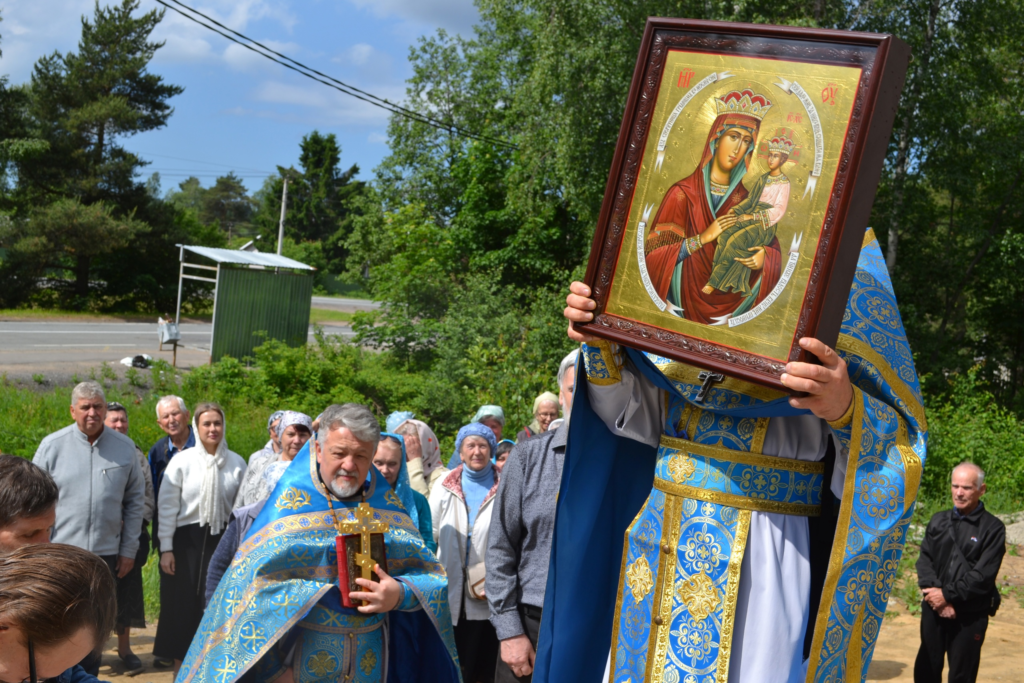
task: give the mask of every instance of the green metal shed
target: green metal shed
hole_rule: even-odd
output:
[[[258,252],[185,245],[175,245],[180,247],[179,283],[176,322],[180,322],[182,283],[185,278],[214,283],[213,328],[211,338],[211,363],[225,356],[240,358],[252,355],[252,350],[266,339],[277,339],[291,346],[301,346],[307,342],[313,283],[313,267],[283,256]],[[217,266],[186,262],[186,252],[209,259]],[[185,273],[187,269],[214,272],[213,277]]]

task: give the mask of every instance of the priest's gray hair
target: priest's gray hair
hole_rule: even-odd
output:
[[[973,462],[965,461],[953,468],[951,475],[962,468],[968,468],[973,469],[976,475],[976,485],[979,489],[984,484],[985,478],[985,471]]]
[[[562,360],[558,371],[557,380],[559,389],[562,389],[562,382],[570,367],[575,367],[579,353],[579,349],[577,348],[572,351]]]
[[[163,395],[158,401],[155,407],[157,418],[160,419],[160,410],[161,406],[169,404],[176,401],[181,412],[186,413],[188,412],[185,401],[181,397],[174,395]]]
[[[98,383],[94,381],[84,381],[75,386],[71,394],[71,405],[76,405],[80,399],[89,399],[100,398],[106,404],[105,394],[102,386]]]
[[[321,448],[325,447],[329,432],[346,427],[358,441],[372,443],[375,450],[380,440],[380,426],[373,414],[364,404],[347,403],[342,405],[335,404],[328,407],[323,413],[319,423],[318,442]]]

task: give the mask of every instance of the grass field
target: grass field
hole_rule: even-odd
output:
[[[338,311],[329,309],[316,308],[312,308],[310,314],[310,324],[324,324],[337,323],[341,322],[346,323],[351,322],[353,314],[349,312]]]
[[[0,309],[0,321],[66,321],[89,322],[136,322],[155,323],[159,314],[137,313],[107,313],[87,311],[74,311],[58,309]],[[208,315],[189,316],[183,315],[182,322],[208,322],[212,321],[212,316]]]

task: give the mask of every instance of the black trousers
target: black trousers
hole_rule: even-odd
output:
[[[160,589],[161,607],[153,651],[154,657],[183,660],[198,629],[204,612],[206,575],[208,565],[222,534],[212,535],[209,527],[190,524],[176,529],[173,539],[173,552],[175,560],[175,575],[170,575],[160,572]]]
[[[495,662],[498,656],[498,641],[494,628],[488,620],[467,620],[464,608],[462,616],[454,629],[454,637],[460,663],[464,683],[490,683],[494,681]]]
[[[527,635],[535,651],[537,647],[542,610],[537,607],[521,604],[519,610],[522,622]],[[495,683],[532,683],[532,674],[524,676],[516,676],[511,669],[500,657],[499,653],[495,674]]]
[[[941,683],[945,655],[949,660],[949,672],[948,683],[972,683],[976,682],[980,661],[980,655],[988,623],[988,616],[984,614],[967,615],[953,619],[943,619],[925,602],[922,606],[921,631],[921,645],[914,667],[914,683]]]

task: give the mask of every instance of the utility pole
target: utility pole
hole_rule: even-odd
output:
[[[287,201],[287,190],[288,180],[286,176],[283,180],[282,206],[279,226],[279,230],[277,246],[277,255],[281,255],[284,233],[284,229]]]

